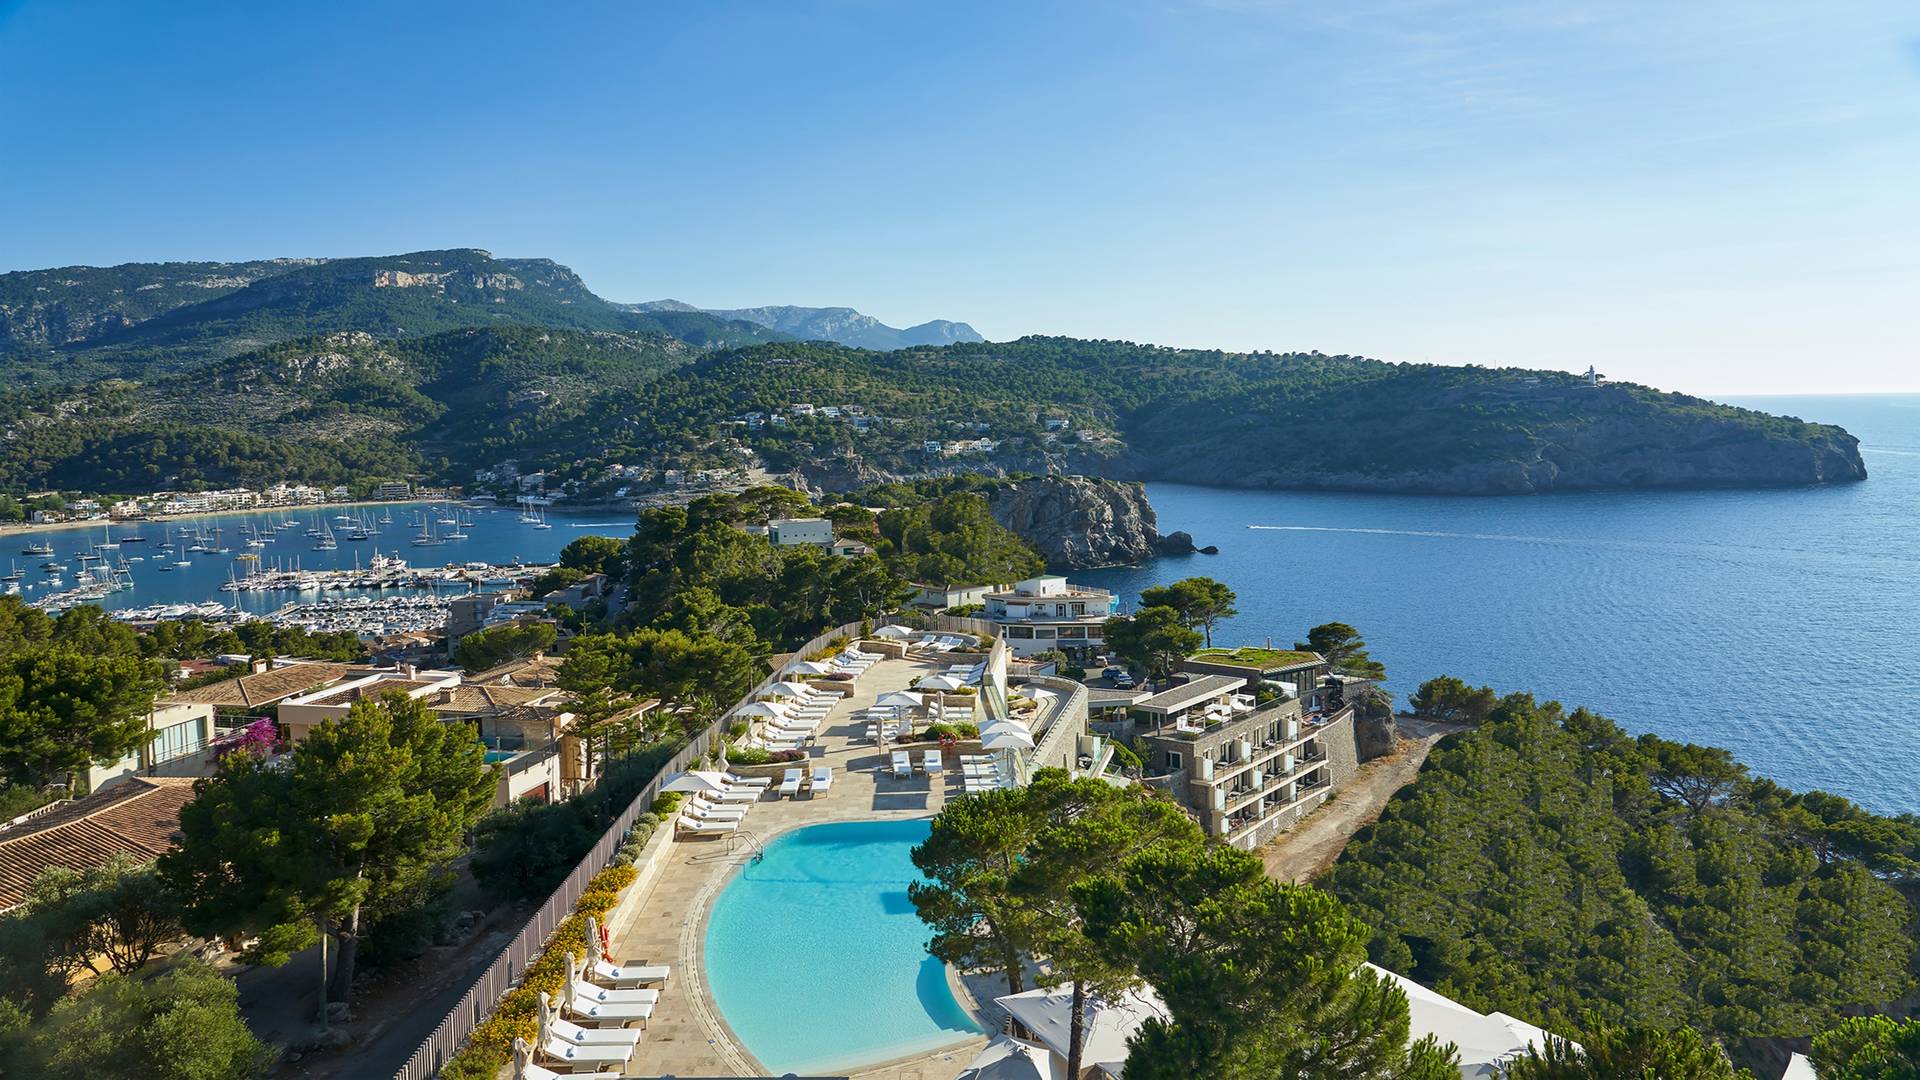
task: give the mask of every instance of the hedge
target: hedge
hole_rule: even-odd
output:
[[[525,969],[518,985],[501,998],[489,1016],[471,1032],[464,1047],[441,1067],[439,1080],[492,1080],[511,1060],[513,1039],[521,1037],[534,1044],[537,1040],[538,993],[544,991],[556,996],[564,986],[567,954],[590,955],[585,929],[588,915],[604,922],[606,913],[618,903],[620,893],[639,876],[632,865],[612,865],[595,875],[579,898],[572,914],[558,926],[539,957]]]

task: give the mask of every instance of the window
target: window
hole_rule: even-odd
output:
[[[1029,627],[1012,626],[1007,628],[1007,636],[1012,639],[1032,639],[1034,635],[1033,629]]]
[[[1052,639],[1055,637],[1055,628],[1047,627],[1034,628],[1033,634],[1035,638]]]
[[[1168,751],[1166,755],[1167,760],[1170,771],[1179,771],[1183,766],[1183,757],[1181,753],[1172,751]]]
[[[151,761],[156,765],[195,753],[205,748],[206,743],[200,719],[195,718],[159,729],[150,747]]]

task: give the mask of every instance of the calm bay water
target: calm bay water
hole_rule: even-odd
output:
[[[117,552],[102,553],[127,558],[135,588],[109,595],[98,603],[110,609],[217,600],[251,611],[270,612],[295,599],[312,599],[314,594],[218,591],[231,575],[245,576],[248,565],[234,559],[245,550],[243,530],[257,528],[275,539],[257,551],[263,564],[318,570],[366,566],[373,553],[399,557],[418,569],[485,561],[492,564],[552,562],[565,545],[581,535],[598,534],[626,538],[634,533],[631,515],[604,511],[589,515],[547,514],[551,529],[541,529],[520,521],[517,508],[472,510],[468,538],[420,548],[410,545],[425,503],[395,503],[361,507],[221,514],[172,522],[113,527],[112,538],[123,543]],[[30,601],[51,591],[40,565],[48,559],[19,554],[29,542],[47,540],[56,549],[53,561],[69,567],[59,574],[70,588],[81,565],[74,556],[108,537],[104,527],[9,532],[0,542],[0,567],[16,565],[25,571],[23,596]],[[335,514],[391,516],[392,524],[376,524],[380,534],[367,541],[348,541]],[[221,545],[232,549],[227,553],[187,553],[178,531],[183,527],[220,530]],[[330,525],[336,533],[337,550],[317,551],[305,530],[320,524]],[[170,529],[177,547],[171,556],[156,550]],[[161,566],[183,558],[191,565],[162,571]],[[298,521],[296,528],[274,529],[275,522]],[[123,542],[133,534],[145,537],[144,542]],[[334,590],[326,596],[353,595]]]
[[[1165,484],[1148,485],[1163,531],[1184,530],[1222,554],[1163,559],[1144,567],[1075,574],[1133,600],[1141,587],[1203,573],[1236,589],[1241,615],[1216,634],[1217,643],[1290,643],[1312,625],[1338,619],[1360,628],[1402,699],[1423,679],[1441,673],[1595,708],[1631,731],[1727,747],[1755,771],[1796,789],[1824,788],[1883,812],[1920,811],[1920,584],[1920,395],[1738,398],[1736,404],[1843,425],[1860,438],[1871,479],[1842,487],[1772,491],[1576,494],[1534,498],[1452,498],[1234,491]]]

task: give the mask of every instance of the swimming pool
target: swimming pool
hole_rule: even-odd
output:
[[[910,849],[930,834],[926,819],[826,824],[800,828],[770,841],[761,860],[743,867],[714,901],[706,930],[704,968],[712,996],[739,1041],[773,1074],[836,1072],[936,1049],[981,1031],[949,989],[944,964],[925,953],[928,930],[915,914],[905,890],[920,875],[910,861]]]

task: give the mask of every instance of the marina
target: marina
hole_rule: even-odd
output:
[[[623,516],[570,514],[547,509],[534,521],[524,520],[520,508],[410,502],[356,507],[336,513],[324,508],[238,512],[171,521],[117,522],[97,528],[27,530],[6,535],[7,562],[0,562],[0,592],[16,594],[36,608],[54,613],[84,602],[98,604],[122,620],[136,622],[197,618],[218,623],[262,619],[317,629],[349,629],[367,636],[440,626],[451,598],[468,592],[524,584],[551,566],[566,543],[584,534],[628,538],[633,524]]]

